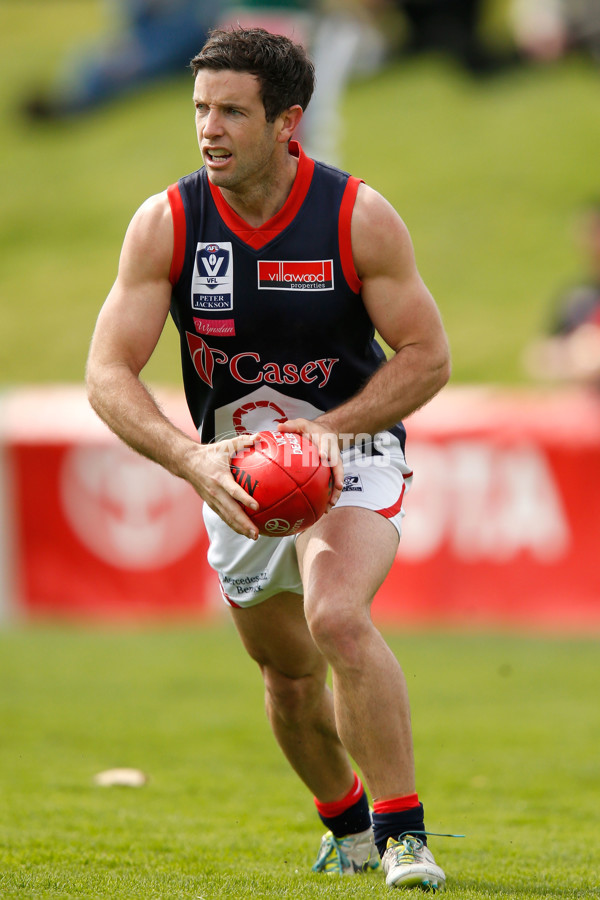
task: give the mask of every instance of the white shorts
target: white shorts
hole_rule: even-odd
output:
[[[295,546],[296,535],[280,537],[260,536],[255,542],[235,532],[205,503],[204,518],[210,542],[208,557],[209,565],[217,572],[224,600],[229,606],[239,608],[254,606],[280,592],[303,593]],[[344,465],[344,488],[335,508],[358,507],[372,510],[388,519],[401,535],[401,521],[404,515],[403,498],[412,481],[412,473],[399,446],[394,446],[382,455],[365,454],[350,450],[342,454]]]

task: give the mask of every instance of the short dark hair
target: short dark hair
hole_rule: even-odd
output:
[[[315,79],[314,66],[303,47],[282,35],[272,34],[264,29],[235,27],[230,29],[215,29],[209,32],[208,38],[201,50],[190,62],[194,77],[203,69],[247,72],[257,77],[260,85],[260,93],[267,121],[272,122],[287,109],[298,104],[305,111],[313,92]]]

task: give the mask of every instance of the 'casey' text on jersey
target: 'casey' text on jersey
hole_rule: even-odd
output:
[[[253,384],[262,382],[274,384],[295,384],[302,382],[306,384],[314,382],[319,389],[328,383],[333,368],[340,359],[334,358],[325,358],[307,361],[301,364],[289,363],[262,362],[260,354],[252,351],[241,352],[231,356],[220,349],[212,348],[199,336],[186,332],[188,347],[197,374],[212,389],[215,365],[228,365],[230,375],[237,381],[246,384]]]

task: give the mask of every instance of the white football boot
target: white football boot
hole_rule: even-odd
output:
[[[312,871],[331,875],[351,875],[364,872],[378,868],[380,863],[378,851],[373,839],[373,832],[371,827],[363,832],[342,837],[335,837],[331,831],[326,832],[322,839],[317,859],[312,867]]]
[[[425,891],[436,891],[445,889],[445,873],[435,862],[433,855],[426,845],[418,837],[408,834],[400,836],[399,840],[389,837],[387,847],[382,859],[383,870],[386,876],[387,887],[407,888],[418,887]]]

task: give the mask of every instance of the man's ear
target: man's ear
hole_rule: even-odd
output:
[[[279,129],[277,135],[277,141],[283,143],[288,143],[292,137],[300,122],[303,115],[303,111],[300,105],[294,105],[286,110],[278,117]]]

